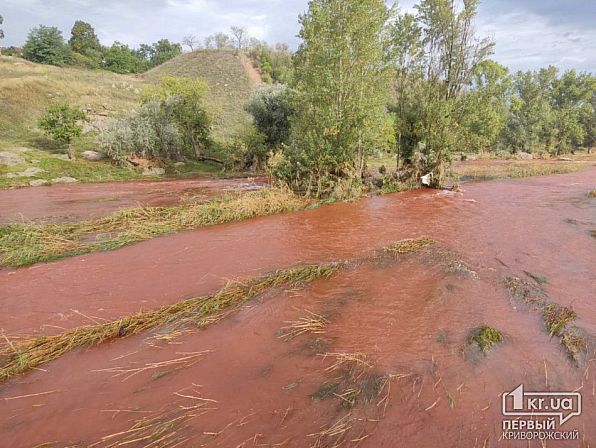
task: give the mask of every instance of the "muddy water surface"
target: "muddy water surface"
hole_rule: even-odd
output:
[[[50,446],[89,445],[109,435],[127,431],[139,418],[182,421],[158,446],[247,446],[333,446],[342,427],[343,446],[388,447],[402,446],[435,447],[529,446],[527,442],[501,441],[500,394],[522,384],[533,390],[580,390],[584,399],[584,413],[565,424],[582,432],[579,442],[548,442],[546,446],[592,446],[596,442],[595,375],[589,358],[577,366],[568,359],[558,340],[547,336],[539,314],[510,299],[503,280],[512,274],[532,283],[529,273],[547,279],[544,288],[551,300],[574,308],[579,317],[577,324],[589,334],[596,334],[596,241],[589,232],[596,227],[596,203],[585,195],[595,186],[596,170],[588,169],[576,174],[465,185],[463,193],[420,191],[379,197],[302,212],[225,225],[153,240],[119,250],[1,273],[0,325],[8,334],[43,333],[153,307],[213,291],[230,278],[251,276],[293,264],[360,257],[393,241],[425,235],[433,237],[445,251],[433,251],[389,261],[365,263],[300,289],[271,291],[217,324],[200,331],[180,332],[162,339],[150,333],[71,353],[58,360],[0,386],[0,439],[11,448],[53,442]],[[486,356],[463,348],[470,328],[490,324],[505,333],[505,341]],[[329,320],[322,334],[303,334],[287,342],[279,336],[282,328],[314,312]],[[338,352],[365,354],[363,364],[332,369]],[[351,390],[359,391],[353,407],[345,400]],[[128,436],[122,434],[104,440],[104,446]],[[321,434],[335,425],[335,436]],[[145,446],[139,440],[127,446]]]
[[[0,224],[31,221],[44,222],[58,222],[73,221],[104,216],[120,209],[141,206],[166,206],[175,205],[183,201],[204,202],[227,191],[253,189],[266,183],[265,178],[247,179],[213,179],[137,182],[130,182],[58,185],[49,187],[27,188],[18,188],[7,190],[0,190]]]

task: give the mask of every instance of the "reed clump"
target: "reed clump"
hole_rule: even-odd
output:
[[[467,340],[468,344],[476,344],[485,355],[491,350],[493,346],[499,343],[503,342],[504,338],[503,334],[498,330],[494,328],[486,326],[483,326],[472,330],[469,335]]]
[[[206,317],[217,314],[227,308],[240,305],[271,288],[286,286],[295,286],[312,281],[318,278],[329,277],[338,271],[343,266],[342,262],[308,265],[280,270],[273,273],[242,282],[240,281],[231,283],[215,294],[186,300],[150,311],[143,312],[114,321],[101,324],[80,327],[68,330],[56,335],[13,341],[6,339],[6,344],[0,351],[0,382],[51,361],[79,347],[94,345],[112,339],[126,337],[176,321],[187,320],[202,323]]]
[[[10,266],[17,267],[40,262],[45,262],[82,254],[115,249],[159,236],[186,230],[192,230],[208,226],[303,209],[312,204],[311,200],[296,195],[287,189],[273,188],[265,188],[260,190],[246,193],[230,193],[221,198],[202,204],[167,207],[143,207],[121,210],[105,217],[73,223],[49,224],[15,224],[0,228],[0,266]]]
[[[402,255],[419,252],[435,244],[434,240],[428,237],[422,237],[414,239],[407,239],[396,242],[389,245],[382,249],[385,254]]]
[[[547,330],[550,336],[560,336],[567,325],[576,320],[577,314],[572,309],[553,303],[546,306],[543,312],[543,319]]]

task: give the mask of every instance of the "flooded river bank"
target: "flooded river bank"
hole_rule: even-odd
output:
[[[169,328],[72,352],[38,369],[0,385],[0,439],[11,446],[139,446],[198,446],[375,447],[457,447],[528,446],[528,442],[502,440],[501,395],[523,383],[528,390],[581,391],[584,411],[565,425],[564,430],[578,430],[582,436],[574,442],[548,442],[546,446],[591,446],[596,440],[594,352],[588,352],[578,365],[571,361],[557,338],[548,336],[539,313],[514,301],[504,283],[513,276],[541,288],[551,301],[572,308],[578,315],[577,326],[590,335],[596,334],[596,241],[590,232],[596,228],[596,202],[586,194],[595,187],[596,169],[590,168],[574,174],[464,185],[462,193],[422,190],[371,198],[284,215],[272,216],[159,238],[111,252],[89,255],[21,269],[0,271],[0,327],[8,335],[54,334],[64,329],[118,317],[216,291],[231,279],[252,277],[276,269],[307,263],[361,258],[394,241],[424,236],[432,238],[443,252],[428,251],[385,262],[365,263],[300,288],[270,291],[223,320],[201,330]],[[488,355],[467,352],[465,343],[470,330],[484,325],[499,329],[506,336]],[[294,323],[311,316],[324,319],[318,332],[283,337]],[[440,254],[450,254],[447,265]]]

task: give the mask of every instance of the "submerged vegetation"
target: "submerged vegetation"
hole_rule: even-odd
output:
[[[467,342],[469,344],[476,344],[484,354],[488,353],[492,348],[495,344],[503,342],[503,334],[499,331],[491,327],[485,326],[474,329],[471,331],[468,337]]]
[[[202,326],[222,318],[221,313],[241,304],[269,289],[284,286],[297,286],[321,278],[331,276],[342,267],[342,263],[324,263],[316,265],[308,265],[280,270],[270,274],[243,281],[233,282],[215,294],[207,296],[185,300],[181,302],[107,323],[75,328],[53,336],[44,336],[31,339],[17,339],[13,341],[7,338],[0,357],[0,382],[18,374],[24,372],[51,361],[79,347],[93,345],[112,339],[126,337],[170,323],[185,321]]]
[[[0,228],[0,242],[1,266],[20,266],[88,253],[114,249],[161,235],[239,220],[302,209],[312,204],[309,200],[299,197],[284,189],[267,188],[258,191],[241,194],[230,194],[204,204],[183,206],[125,209],[101,218],[74,223],[54,224],[15,224]]]
[[[208,325],[221,319],[238,306],[272,288],[284,286],[296,287],[320,278],[328,278],[340,270],[365,262],[369,262],[386,252],[380,249],[371,257],[347,261],[343,261],[314,264],[279,270],[263,276],[231,283],[215,294],[186,300],[150,311],[142,312],[110,322],[71,329],[56,335],[31,338],[11,338],[3,335],[5,342],[0,350],[0,381],[4,380],[53,360],[79,347],[93,345],[112,339],[126,337],[169,324],[178,324],[191,323],[200,327]],[[290,338],[309,332],[317,333],[323,331],[328,322],[326,318],[311,313],[309,317],[291,323],[284,334]],[[335,359],[334,363],[326,370],[330,372],[348,368],[352,376],[355,367],[368,366],[365,355],[336,353],[326,355]],[[405,244],[410,247],[409,254],[428,246],[412,244],[412,240],[406,240]]]
[[[562,333],[566,326],[576,320],[577,316],[576,312],[569,308],[553,303],[546,306],[543,312],[543,319],[547,330],[550,336],[561,336]]]
[[[548,303],[548,295],[540,288],[523,281],[516,277],[507,277],[505,283],[512,297],[525,303],[533,307],[533,309],[542,313],[542,318],[546,330],[551,337],[558,337],[571,360],[578,364],[581,354],[587,352],[587,346],[586,337],[580,329],[572,326],[573,322],[577,319],[577,314],[573,309],[554,303]],[[545,284],[539,278],[534,280],[539,284]],[[529,273],[525,273],[532,277]]]

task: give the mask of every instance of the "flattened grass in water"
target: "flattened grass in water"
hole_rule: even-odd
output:
[[[105,217],[76,223],[52,224],[41,225],[27,224],[10,225],[0,228],[0,266],[22,266],[40,262],[45,262],[82,254],[106,250],[111,250],[159,236],[219,224],[302,209],[311,204],[309,200],[295,195],[288,190],[267,188],[258,191],[241,194],[231,194],[204,204],[185,206],[141,208],[125,209]]]
[[[200,327],[216,322],[224,316],[226,311],[238,306],[272,288],[284,286],[296,286],[313,281],[319,278],[329,278],[340,270],[364,261],[371,262],[370,257],[351,261],[342,261],[308,265],[279,270],[271,274],[241,282],[233,282],[215,294],[186,300],[150,311],[140,313],[107,323],[75,328],[53,336],[45,336],[34,338],[12,340],[3,335],[6,342],[0,348],[0,382],[53,360],[79,347],[95,345],[111,339],[127,337],[177,321],[191,321]],[[409,245],[408,254],[427,247],[429,239],[424,237],[417,240],[404,240],[389,247],[394,247],[403,243]],[[412,242],[426,240],[425,244],[419,246]],[[382,256],[387,251],[381,250],[377,257]]]
[[[243,282],[232,283],[213,295],[190,299],[171,305],[126,317],[119,320],[96,325],[78,327],[53,336],[45,336],[27,340],[11,342],[7,339],[7,343],[0,353],[4,358],[0,363],[0,382],[53,360],[78,347],[94,345],[111,339],[126,337],[176,321],[189,320],[201,323],[207,317],[214,315],[227,308],[239,305],[271,288],[286,286],[294,286],[309,282],[321,277],[330,277],[346,264],[340,263],[325,263],[285,269]]]

